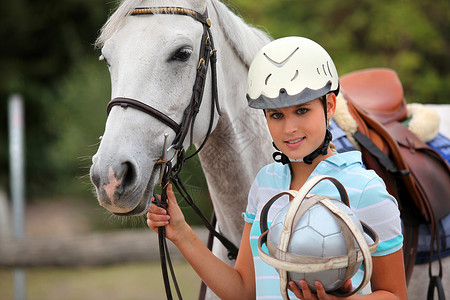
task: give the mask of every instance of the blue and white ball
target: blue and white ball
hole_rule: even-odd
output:
[[[289,253],[305,256],[318,257],[334,257],[347,255],[347,249],[344,237],[341,228],[336,220],[337,217],[331,213],[328,209],[319,203],[317,203],[304,213],[298,221],[294,219],[293,230],[288,248]],[[338,289],[344,282],[346,272],[347,268],[342,268],[312,273],[300,273],[288,272],[289,278],[298,284],[299,280],[305,280],[308,284],[312,291],[315,291],[314,282],[319,280],[327,291],[332,291]],[[268,238],[277,248],[287,212],[290,206],[290,203],[281,209],[275,217],[269,229]],[[350,208],[340,201],[332,199],[332,202],[346,213],[353,221],[361,232],[363,232],[361,224],[359,220]],[[360,249],[358,245],[354,239],[356,251]],[[355,268],[355,274],[361,263],[360,261]]]

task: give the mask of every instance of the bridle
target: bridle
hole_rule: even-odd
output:
[[[179,124],[159,110],[137,100],[128,98],[120,97],[115,98],[110,101],[107,107],[108,115],[113,106],[119,105],[125,108],[129,106],[144,112],[154,117],[174,130],[176,134],[173,144],[174,149],[179,150],[183,148],[183,143],[190,128],[190,140],[192,145],[193,135],[193,128],[197,114],[199,111],[202,101],[209,61],[211,62],[212,90],[212,99],[210,123],[206,137],[199,148],[192,156],[196,154],[202,149],[208,138],[211,132],[214,119],[214,109],[215,107],[219,115],[221,114],[218,100],[217,79],[216,66],[217,58],[210,28],[211,22],[207,15],[207,10],[203,15],[190,9],[175,7],[149,7],[147,8],[136,8],[131,12],[131,16],[142,15],[167,14],[172,14],[189,16],[203,24],[203,34],[201,40],[199,58],[195,82],[193,88],[190,102],[184,112],[181,123]]]
[[[199,58],[195,81],[190,102],[184,111],[180,124],[159,110],[138,100],[122,97],[117,97],[108,102],[107,109],[108,116],[113,106],[119,106],[123,108],[132,107],[150,115],[171,128],[177,134],[170,148],[176,149],[176,160],[174,166],[171,159],[165,159],[166,145],[164,145],[163,156],[157,163],[161,165],[162,172],[161,181],[162,192],[160,197],[155,196],[154,204],[167,209],[167,186],[170,180],[183,198],[194,210],[200,217],[212,236],[217,237],[229,251],[228,256],[230,260],[237,257],[238,248],[230,241],[217,231],[196,205],[190,196],[181,180],[179,175],[185,161],[198,153],[206,143],[212,131],[215,110],[221,115],[218,99],[217,79],[216,68],[217,57],[210,28],[211,22],[206,11],[202,14],[190,9],[178,7],[145,7],[132,9],[131,16],[143,15],[168,14],[189,16],[203,24],[203,34],[201,40]],[[206,136],[198,149],[190,156],[186,158],[183,144],[190,129],[190,145],[192,145],[194,124],[202,101],[209,62],[211,66],[212,90],[210,120]],[[165,227],[158,227],[158,234],[161,265],[167,299],[172,299],[170,283],[168,275],[167,266],[169,267],[177,294],[179,299],[182,299],[172,266],[165,237]]]

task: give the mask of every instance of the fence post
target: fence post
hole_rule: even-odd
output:
[[[0,188],[0,243],[3,238],[5,240],[11,237],[11,236],[10,215],[9,217],[10,212],[7,197],[5,192]]]
[[[10,178],[13,219],[13,237],[18,240],[22,240],[25,236],[24,223],[25,201],[24,160],[24,117],[25,119],[23,99],[21,95],[17,94],[10,95],[8,103],[9,125]],[[26,300],[26,278],[25,271],[19,267],[14,270],[14,294],[16,300]]]

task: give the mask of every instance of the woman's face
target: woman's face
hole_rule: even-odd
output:
[[[301,105],[284,108],[274,109],[266,109],[266,118],[269,130],[275,144],[279,150],[291,159],[300,159],[310,154],[323,144],[326,130],[326,124],[323,104],[320,99],[317,99]],[[327,114],[329,119],[333,115],[334,109],[330,110],[330,106],[335,107],[335,99],[334,103],[330,103],[327,108]],[[330,96],[327,96],[327,105],[330,101]]]

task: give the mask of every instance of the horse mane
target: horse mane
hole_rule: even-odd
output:
[[[252,25],[245,23],[241,17],[236,12],[232,12],[228,6],[217,0],[210,0],[210,1],[216,12],[218,17],[219,25],[223,32],[229,43],[246,66],[248,69],[257,52],[265,45],[271,41],[271,38],[267,32]]]

